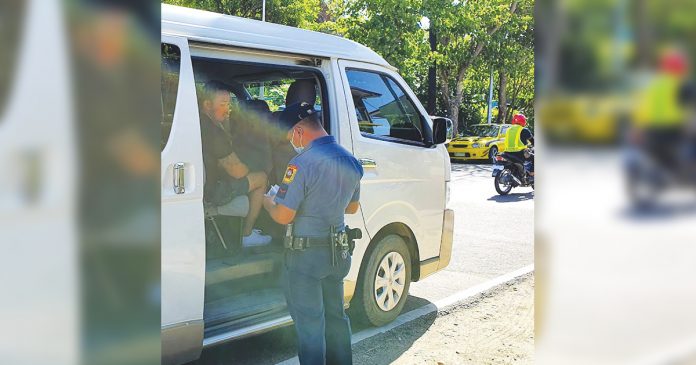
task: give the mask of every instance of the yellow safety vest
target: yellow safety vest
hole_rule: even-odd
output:
[[[635,119],[639,126],[648,127],[666,127],[677,126],[684,123],[685,119],[685,114],[682,107],[679,103],[679,98],[680,80],[674,76],[668,75],[657,75],[650,83],[640,96],[636,112]]]
[[[523,150],[527,147],[522,143],[520,136],[524,128],[518,125],[512,125],[506,132],[505,140],[506,152],[518,152]]]

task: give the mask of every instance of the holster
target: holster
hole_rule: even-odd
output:
[[[284,239],[284,248],[291,250],[303,250],[310,247],[319,247],[328,245],[331,249],[332,262],[332,266],[336,266],[336,254],[339,252],[352,255],[355,248],[355,239],[362,239],[362,233],[360,229],[352,229],[346,226],[344,231],[338,231],[337,227],[333,226],[330,227],[330,236],[328,242],[324,240],[305,237],[297,237],[293,236],[293,224],[287,224],[286,233]]]

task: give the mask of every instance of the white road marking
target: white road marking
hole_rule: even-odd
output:
[[[456,293],[419,308],[400,315],[392,322],[387,325],[381,327],[371,328],[353,334],[351,343],[356,344],[366,339],[392,330],[402,325],[429,314],[449,309],[475,296],[479,295],[505,283],[509,282],[534,271],[534,265],[532,264],[514,271],[497,277],[493,279]],[[293,357],[275,365],[295,365],[299,364],[299,358]]]

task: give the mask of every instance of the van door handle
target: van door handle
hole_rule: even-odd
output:
[[[176,194],[185,194],[185,178],[184,180],[185,172],[185,167],[184,169],[185,164],[181,162],[174,164],[173,171],[173,189]]]
[[[361,165],[365,168],[376,168],[377,166],[377,165],[376,161],[370,158],[360,158],[359,161]]]

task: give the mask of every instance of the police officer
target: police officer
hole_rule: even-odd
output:
[[[333,247],[332,232],[345,231],[344,214],[355,214],[359,207],[360,183],[363,173],[362,167],[352,154],[342,147],[324,130],[312,105],[303,101],[287,107],[280,116],[279,126],[298,154],[290,160],[281,184],[275,196],[268,196],[264,201],[264,207],[275,221],[281,224],[291,224],[292,236],[285,257],[286,279],[286,297],[290,313],[295,323],[299,344],[298,354],[301,364],[352,364],[350,321],[344,311],[343,279],[349,271],[351,258],[347,250]]]

